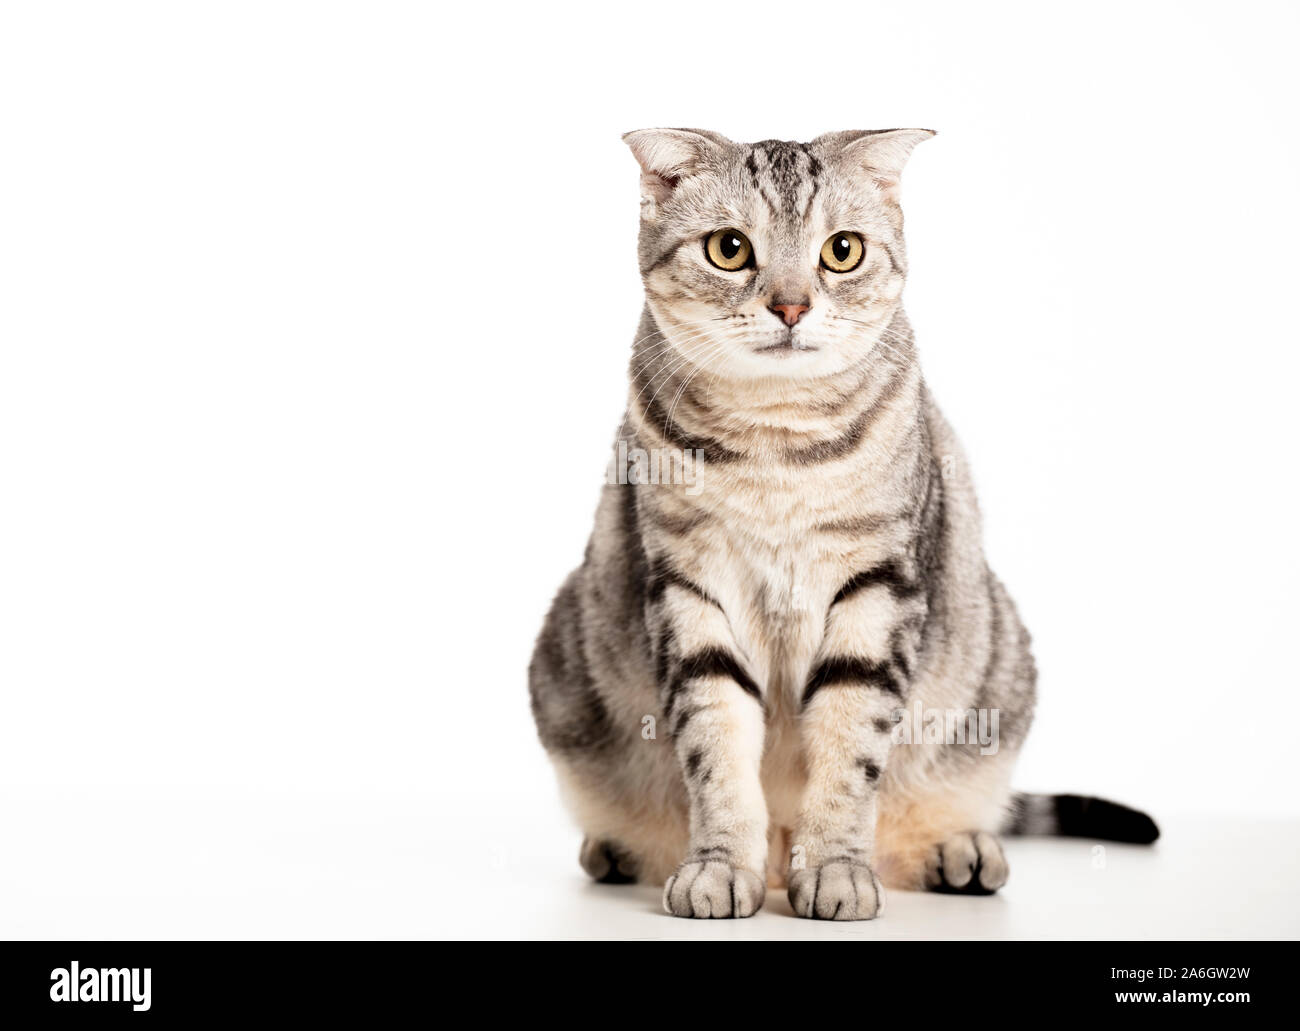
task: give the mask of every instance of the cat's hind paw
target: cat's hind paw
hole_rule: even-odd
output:
[[[637,864],[635,858],[613,842],[596,838],[586,837],[583,842],[579,857],[580,865],[596,882],[610,884],[632,884],[637,880]]]
[[[995,836],[985,831],[958,833],[930,851],[926,861],[925,884],[927,889],[941,893],[987,895],[994,893],[1007,882],[1009,869],[1001,844]]]

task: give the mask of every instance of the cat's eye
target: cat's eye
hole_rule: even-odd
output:
[[[833,272],[845,273],[857,268],[863,259],[865,248],[861,236],[852,232],[839,232],[828,238],[821,249],[821,261],[824,267]]]
[[[708,238],[705,247],[706,255],[712,264],[722,270],[731,271],[742,269],[750,263],[752,256],[752,246],[744,234],[735,229],[727,228],[713,232]]]

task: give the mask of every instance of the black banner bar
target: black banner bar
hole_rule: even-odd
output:
[[[501,962],[480,945],[448,943],[43,943],[7,943],[0,969],[0,1023],[21,1027],[71,1022],[175,1025],[176,1020],[280,1016],[393,1021],[416,1014],[441,1020],[451,999],[486,992],[488,1007],[540,1004],[554,1018],[561,999],[589,1019],[612,1019],[593,1004],[650,1016],[660,1007],[668,1019],[677,998],[712,994],[708,985],[730,984],[726,1006],[770,1007],[769,989],[749,975],[733,981],[731,973],[752,972],[755,957],[735,955],[735,945],[674,957],[568,957],[552,949],[545,962]],[[1180,1020],[1198,1012],[1220,1021],[1285,1006],[1294,992],[1279,943],[884,942],[860,941],[836,955],[798,943],[801,953],[756,961],[790,965],[785,976],[772,979],[803,999],[813,984],[830,995],[823,1001],[841,1011],[848,999],[889,998],[891,1007],[904,1005],[918,1016],[1080,1015],[1177,1013]],[[664,947],[680,951],[691,943],[673,942]],[[749,984],[758,989],[747,1002]]]

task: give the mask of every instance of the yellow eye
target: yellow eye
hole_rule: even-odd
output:
[[[752,255],[752,248],[750,242],[744,234],[734,229],[728,228],[715,231],[706,241],[706,255],[711,263],[722,270],[733,271],[741,269],[750,263]]]
[[[865,249],[862,238],[855,232],[839,232],[827,239],[821,250],[821,261],[824,267],[833,272],[842,273],[852,271],[862,262]]]

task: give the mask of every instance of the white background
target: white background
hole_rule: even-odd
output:
[[[0,15],[0,887],[0,934],[439,934],[439,910],[399,930],[364,899],[398,867],[463,907],[487,904],[476,870],[510,881],[539,850],[576,875],[575,847],[528,713],[524,668],[549,597],[581,555],[624,392],[625,363],[639,313],[636,167],[618,135],[655,124],[711,127],[739,140],[811,137],[831,129],[927,126],[940,132],[916,151],[903,181],[912,267],[907,302],[930,382],[971,456],[986,518],[988,552],[1035,636],[1042,702],[1017,778],[1023,788],[1104,793],[1166,817],[1215,812],[1258,823],[1300,815],[1292,737],[1300,723],[1296,675],[1295,290],[1300,219],[1295,6],[1284,4],[663,3],[646,5],[220,4],[13,4]],[[334,903],[303,924],[262,901],[321,883]],[[214,924],[222,897],[242,916]]]

